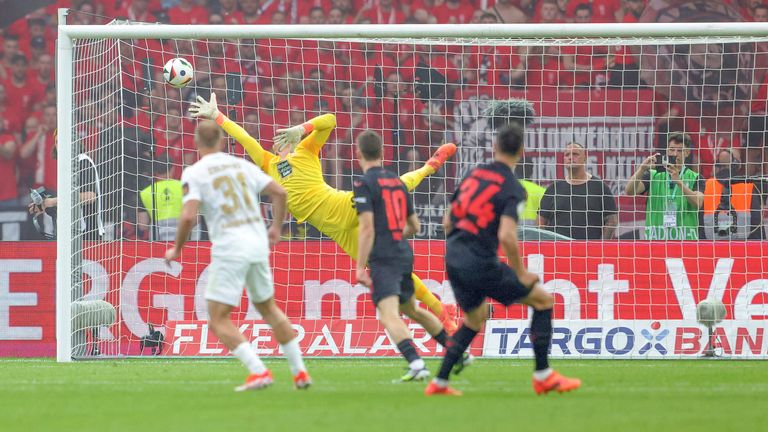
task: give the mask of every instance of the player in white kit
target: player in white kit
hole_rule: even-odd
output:
[[[169,262],[178,258],[192,228],[196,225],[198,211],[205,217],[212,243],[210,273],[205,295],[208,304],[209,324],[215,335],[249,370],[250,374],[245,383],[234,390],[239,391],[265,388],[274,382],[272,375],[230,318],[231,311],[241,303],[242,291],[245,285],[249,298],[263,318],[271,327],[289,363],[296,389],[307,389],[311,384],[291,323],[274,301],[274,289],[269,260],[270,246],[279,243],[281,224],[286,214],[286,191],[252,163],[220,152],[221,130],[214,121],[204,121],[199,123],[195,131],[195,142],[201,160],[184,170],[181,179],[183,186],[183,209],[180,218],[174,247],[166,251],[165,260]],[[272,199],[273,223],[268,230],[261,215],[259,194],[269,195]]]

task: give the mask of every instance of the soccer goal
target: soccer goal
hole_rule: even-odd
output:
[[[162,258],[181,204],[173,189],[183,167],[196,161],[189,101],[217,93],[219,109],[271,150],[275,129],[333,112],[338,125],[318,157],[328,186],[348,191],[357,171],[353,143],[360,131],[372,128],[384,136],[386,166],[402,174],[420,167],[442,142],[456,142],[459,151],[449,163],[417,186],[412,195],[423,226],[413,243],[416,273],[444,304],[456,303],[443,268],[444,234],[441,220],[457,183],[471,166],[491,160],[494,129],[511,120],[494,100],[527,99],[537,112],[526,132],[526,151],[516,170],[528,193],[528,207],[520,219],[520,237],[526,264],[556,297],[553,357],[674,358],[714,355],[764,359],[768,353],[765,320],[768,316],[768,243],[764,242],[766,103],[765,71],[768,64],[768,26],[758,23],[715,23],[514,25],[180,26],[116,23],[100,26],[60,25],[58,43],[58,177],[57,360],[126,356],[215,356],[228,354],[209,332],[203,294],[210,254],[205,227],[201,225],[179,260],[167,267]],[[283,221],[284,238],[272,255],[277,301],[293,321],[307,356],[389,356],[397,353],[378,322],[367,290],[354,283],[354,262],[319,228],[293,219]],[[490,320],[472,352],[489,357],[532,357],[527,308],[493,304]],[[234,318],[262,355],[279,355],[278,346],[245,297]],[[194,80],[180,90],[163,82],[163,64],[175,57],[184,57],[194,67]],[[440,348],[413,324],[414,338],[423,355],[441,355]],[[243,147],[228,137],[224,146],[228,152],[247,158]],[[649,179],[632,177],[645,160]],[[669,141],[675,131],[691,138],[680,138],[674,149]],[[674,170],[685,189],[672,179]]]

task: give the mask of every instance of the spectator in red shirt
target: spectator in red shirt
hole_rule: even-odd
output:
[[[31,61],[35,61],[33,55],[41,53],[39,45],[42,41],[43,49],[51,53],[53,52],[53,44],[47,43],[46,36],[46,25],[44,20],[36,18],[34,19],[28,19],[28,25],[29,31],[19,39],[19,47],[20,51],[26,54]],[[39,51],[32,53],[32,48],[31,46],[33,39],[38,46],[35,48]]]
[[[243,24],[267,24],[271,22],[273,13],[277,10],[284,12],[284,10],[276,7],[271,7],[277,2],[281,0],[274,0],[262,6],[258,0],[240,0],[240,6],[243,18]]]
[[[194,0],[180,0],[180,3],[176,6],[169,9],[167,13],[169,22],[171,24],[208,24],[208,17],[209,13],[207,9],[194,3]]]
[[[308,23],[318,25],[322,24],[326,24],[326,20],[324,8],[317,6],[312,8],[309,12],[308,19]]]
[[[0,83],[0,129],[4,130],[10,133],[17,133],[21,132],[23,122],[22,119],[22,115],[16,104],[9,102],[6,89],[4,85]]]
[[[734,2],[727,1],[735,7],[738,8],[739,12],[745,20],[750,21],[754,21],[753,11],[754,13],[754,8],[763,3],[762,0],[738,0]]]
[[[564,71],[561,76],[561,83],[567,86],[588,86],[598,83],[599,79],[598,77],[602,76],[602,82],[605,83],[607,74],[607,48],[598,46],[567,46],[562,48],[562,62]],[[574,23],[588,23],[592,22],[592,13],[591,6],[587,4],[580,4],[576,9],[574,17]]]
[[[526,88],[533,88],[552,89],[558,87],[561,70],[559,51],[557,46],[540,47],[534,46],[530,47],[522,47],[520,53],[526,68]]]
[[[160,157],[167,153],[174,166],[173,177],[179,180],[183,168],[193,164],[197,159],[192,133],[194,129],[190,122],[182,118],[180,109],[174,107],[169,107],[166,115],[160,118],[154,126],[155,148],[155,156]]]
[[[30,62],[29,67],[33,69],[37,69],[39,59],[44,55],[53,55],[53,45],[46,42],[44,38],[40,37],[34,37],[30,42],[28,58]]]
[[[34,110],[36,104],[44,99],[44,89],[34,88],[30,85],[30,80],[28,74],[28,60],[22,55],[16,55],[12,61],[12,72],[10,78],[6,80],[4,84],[7,92],[7,100],[21,111],[22,115],[28,114]]]
[[[96,24],[96,15],[95,17],[96,10],[94,4],[90,1],[83,1],[73,12],[70,16],[72,17],[72,24],[81,25],[91,25]]]
[[[499,23],[525,23],[528,19],[527,15],[519,8],[513,4],[511,0],[497,0],[493,7],[487,11],[497,16]]]
[[[332,7],[329,12],[327,19],[328,24],[338,25],[343,24],[348,24],[354,22],[353,18],[342,9],[337,7]]]
[[[55,84],[53,70],[53,59],[51,55],[47,54],[41,54],[37,60],[37,67],[29,80],[31,86],[36,87],[38,93],[44,94],[49,85]]]
[[[609,56],[609,65],[610,69],[609,74],[608,85],[616,87],[629,86],[635,86],[639,85],[639,77],[637,59],[633,54],[630,46],[616,46],[611,48],[613,55],[611,59]],[[645,7],[645,0],[623,0],[624,12],[622,22],[631,24],[639,22],[639,19],[642,14]]]
[[[140,22],[156,22],[157,20],[155,16],[149,11],[149,0],[134,0],[130,3],[125,5],[115,13],[119,17],[123,17],[131,21]]]
[[[57,120],[55,106],[49,105],[44,108],[42,122],[32,121],[27,124],[31,129],[26,130],[27,139],[22,145],[19,151],[19,158],[23,167],[27,173],[31,173],[31,180],[33,187],[42,186],[51,191],[55,191],[57,182],[57,164],[54,154],[55,141],[54,132]]]
[[[544,23],[563,23],[564,21],[562,14],[559,8],[556,0],[545,0],[540,3],[540,13],[538,18],[534,18],[533,22]]]
[[[17,55],[20,54],[19,45],[19,37],[12,35],[6,35],[3,44],[2,60],[0,63],[0,80],[7,80],[11,75],[12,64],[11,60]]]
[[[364,19],[368,19],[371,24],[402,24],[405,20],[405,16],[400,10],[395,7],[392,0],[379,0],[361,8],[357,16],[356,21],[359,22]]]
[[[17,143],[13,134],[4,129],[3,122],[0,122],[0,180],[0,208],[17,204],[17,176],[16,167]]]
[[[463,3],[459,0],[447,0],[446,2],[433,8],[432,13],[439,24],[462,24],[469,23],[474,12],[474,8],[469,3]]]
[[[299,18],[299,23],[306,23],[311,21],[311,13],[313,9],[318,8],[322,9],[324,17],[329,10],[333,7],[331,0],[297,0],[296,3],[297,3],[296,7]],[[291,8],[293,7],[291,4]]]
[[[570,0],[567,5],[566,10],[566,17],[575,19],[576,11],[579,6],[584,5],[590,6],[592,11],[592,22],[602,23],[621,22],[624,12],[622,7],[621,0]]]
[[[223,23],[228,24],[240,24],[244,23],[244,18],[242,12],[238,9],[238,5],[237,0],[218,0],[218,8],[212,9],[217,12],[223,18]]]
[[[768,22],[768,5],[763,4],[759,4],[752,9],[752,17],[755,22]]]

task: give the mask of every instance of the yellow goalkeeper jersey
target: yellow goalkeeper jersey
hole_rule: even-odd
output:
[[[359,224],[353,205],[353,193],[349,191],[340,191],[333,188],[324,181],[319,153],[336,125],[335,115],[325,114],[309,120],[314,126],[314,130],[300,142],[295,151],[282,160],[276,155],[263,149],[259,143],[237,124],[226,118],[221,125],[224,131],[238,141],[244,148],[255,163],[287,191],[287,210],[300,222],[307,221],[319,230],[335,239],[339,231],[346,231],[354,228]],[[345,250],[351,249],[352,245],[340,244]]]

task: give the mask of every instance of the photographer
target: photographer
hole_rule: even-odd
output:
[[[706,239],[715,240],[761,240],[765,238],[762,226],[762,188],[760,183],[743,176],[743,166],[740,155],[736,151],[728,149],[723,149],[718,153],[714,176],[706,181],[704,192],[704,199],[703,234]]]
[[[75,232],[81,235],[83,240],[99,240],[104,236],[105,231],[101,215],[101,196],[99,173],[93,160],[85,154],[79,154],[77,158],[78,192],[78,202],[79,215],[73,222],[75,226]],[[58,200],[53,191],[46,190],[44,186],[32,191],[32,203],[28,205],[28,210],[38,231],[45,239],[56,239],[55,229]],[[39,218],[45,215],[50,216],[52,224],[47,224]],[[54,133],[53,159],[56,158],[57,141]]]
[[[645,159],[635,173],[628,181],[625,192],[630,196],[647,194],[645,240],[699,240],[699,212],[704,202],[704,183],[699,174],[687,167],[692,161],[691,152],[693,144],[691,138],[686,134],[679,132],[673,132],[668,135],[666,155],[655,154]],[[650,167],[656,163],[655,169]]]

